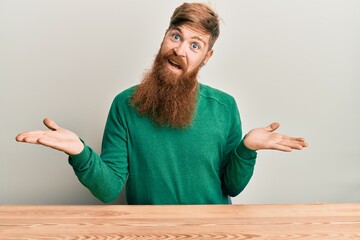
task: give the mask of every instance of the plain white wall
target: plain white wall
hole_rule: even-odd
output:
[[[269,151],[259,152],[255,173],[249,185],[239,196],[233,199],[234,203],[297,203],[320,202],[360,202],[360,196],[360,43],[360,1],[334,0],[299,0],[295,1],[279,0],[246,0],[242,1],[215,0],[209,1],[222,18],[221,35],[214,48],[215,53],[200,75],[202,82],[228,92],[236,98],[242,118],[244,133],[255,127],[261,127],[278,120],[282,125],[279,131],[291,135],[305,137],[310,144],[309,148],[299,152],[285,153]],[[53,117],[60,125],[74,131],[99,153],[105,121],[112,99],[121,91],[137,83],[145,69],[150,66],[159,46],[173,10],[183,1],[96,1],[92,0],[60,1],[32,0],[0,0],[0,77],[1,81],[0,204],[100,204],[76,178],[65,154],[44,147],[18,143],[14,139],[19,132],[36,129],[44,129],[42,122],[43,117]],[[122,196],[113,203],[123,203]]]

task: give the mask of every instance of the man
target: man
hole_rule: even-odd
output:
[[[217,14],[206,4],[196,3],[184,3],[174,11],[160,48],[152,67],[144,76],[141,84],[124,91],[115,98],[110,109],[104,132],[101,155],[99,156],[74,133],[57,125],[53,120],[45,119],[44,123],[51,131],[33,131],[20,134],[16,137],[17,141],[45,145],[69,154],[69,161],[79,179],[96,197],[105,202],[111,202],[117,197],[126,183],[128,204],[229,204],[229,196],[236,196],[245,188],[253,173],[257,150],[268,149],[287,151],[294,149],[301,149],[307,145],[303,138],[288,137],[274,132],[280,125],[276,122],[265,128],[253,129],[243,138],[238,110],[234,98],[227,94],[198,82],[197,76],[200,69],[212,57],[214,44],[219,35],[219,22]]]

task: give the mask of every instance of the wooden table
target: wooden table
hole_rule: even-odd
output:
[[[146,206],[111,205],[83,206],[0,206],[0,239],[107,239],[252,239],[339,239],[360,239],[360,203],[349,203],[345,204],[323,204],[257,205],[198,205]]]

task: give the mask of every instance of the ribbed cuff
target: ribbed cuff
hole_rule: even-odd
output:
[[[71,166],[75,169],[79,171],[81,171],[84,166],[85,166],[89,159],[91,154],[91,150],[84,142],[84,149],[79,154],[73,155],[69,155],[68,161]]]
[[[236,150],[237,155],[242,159],[247,160],[252,160],[256,158],[257,156],[257,152],[246,147],[244,143],[244,139],[242,139]]]

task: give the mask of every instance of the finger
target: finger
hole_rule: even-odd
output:
[[[294,141],[288,140],[284,141],[282,141],[278,144],[288,147],[290,147],[292,149],[294,149],[301,150],[304,146],[303,142]]]
[[[301,145],[303,147],[308,147],[308,143],[306,142],[304,138],[298,137],[294,137],[282,136],[282,139],[291,141],[296,142],[296,143]]]
[[[31,144],[44,145],[42,146],[50,147],[54,149],[61,150],[62,152],[61,144],[60,144],[55,140],[45,135],[28,135],[22,139],[22,143],[23,142]]]
[[[264,129],[268,130],[266,131],[272,132],[279,128],[280,124],[278,122],[274,122],[272,123]]]
[[[38,139],[43,135],[28,135],[24,137],[21,142],[36,144],[38,144]]]
[[[273,150],[277,150],[285,152],[291,152],[292,150],[292,148],[291,147],[280,144],[275,144],[272,148]]]
[[[44,125],[50,129],[54,131],[61,129],[61,127],[56,124],[55,121],[49,118],[45,118],[43,121]]]
[[[303,147],[307,147],[308,145],[308,143],[304,141],[297,141],[297,144],[299,144]]]
[[[307,147],[308,145],[308,143],[304,140],[306,139],[300,138],[287,138],[287,142],[288,141],[301,145],[303,147]]]
[[[27,136],[32,136],[39,135],[37,136],[43,135],[46,133],[43,131],[38,130],[36,131],[32,131],[21,133],[16,136],[16,141],[21,142],[25,139],[23,138],[29,137]]]
[[[291,137],[283,135],[282,138],[284,139],[297,141],[302,142],[306,141],[304,140],[306,139],[299,137]]]

